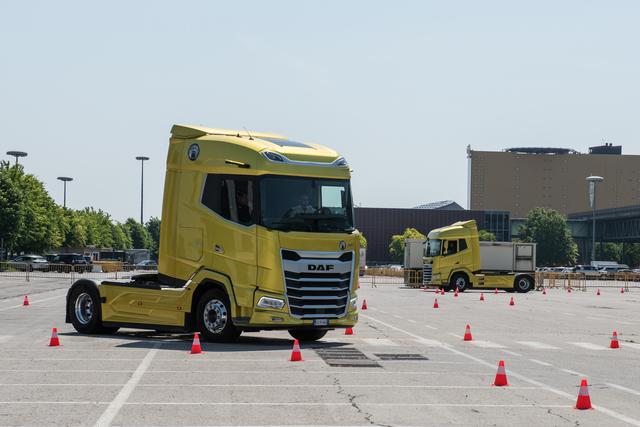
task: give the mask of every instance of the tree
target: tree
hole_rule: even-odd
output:
[[[485,230],[479,230],[479,240],[482,241],[496,241],[496,239],[495,234]]]
[[[393,261],[396,262],[403,262],[404,258],[404,254],[405,244],[406,239],[426,239],[426,236],[417,230],[413,228],[407,228],[402,235],[393,235],[389,247],[389,252]]]
[[[147,223],[146,223],[145,227],[152,241],[151,249],[151,259],[158,259],[158,255],[160,239],[160,230],[161,220],[156,217],[151,217]]]
[[[607,242],[599,245],[597,253],[597,259],[605,261],[611,261],[620,262],[622,258],[623,252],[623,248],[621,243],[615,243]]]
[[[569,265],[575,264],[578,254],[578,249],[572,238],[570,231],[567,225],[566,218],[555,210],[538,207],[529,212],[524,225],[520,231],[520,238],[525,242],[533,242],[537,243],[537,264],[546,266]]]
[[[621,262],[633,268],[640,266],[640,243],[624,243],[622,249],[622,253]]]
[[[152,245],[152,240],[147,230],[143,225],[132,218],[128,218],[124,225],[128,231],[131,238],[132,245],[134,249],[150,249]]]
[[[0,163],[0,236],[4,241],[5,246],[16,252],[42,252],[52,247],[60,246],[64,239],[64,220],[61,210],[45,190],[43,183],[31,174],[25,174],[22,164],[11,167],[8,162],[4,161]]]

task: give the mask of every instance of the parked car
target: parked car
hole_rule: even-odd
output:
[[[74,253],[69,254],[59,254],[54,257],[52,263],[57,265],[51,268],[59,272],[69,272],[72,270],[79,273],[92,271],[92,263],[86,260],[83,255]]]
[[[137,263],[135,266],[146,270],[150,270],[157,269],[157,261],[153,260],[144,260],[142,261]]]
[[[16,270],[25,271],[47,271],[49,267],[49,264],[45,258],[41,256],[37,255],[23,255],[17,257],[7,263]]]
[[[590,265],[575,265],[577,266],[573,267],[573,272],[577,273],[581,273],[585,275],[586,277],[591,278],[597,278],[601,276],[601,274],[599,270],[595,267]]]

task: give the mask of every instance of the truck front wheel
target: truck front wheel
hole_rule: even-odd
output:
[[[293,338],[297,339],[302,342],[306,342],[315,341],[319,340],[325,336],[328,330],[313,329],[292,329],[288,332]]]
[[[459,292],[463,292],[469,288],[469,280],[466,274],[462,273],[456,273],[451,277],[450,284],[450,288],[454,290],[457,288]]]
[[[528,276],[520,276],[516,278],[515,283],[515,290],[521,293],[525,293],[528,292],[533,289],[534,285],[532,279]]]
[[[225,294],[218,290],[208,290],[199,300],[197,306],[197,318],[196,320],[197,330],[202,333],[203,338],[209,341],[218,342],[229,342],[234,341],[240,336],[241,332],[233,325],[229,300]]]
[[[95,287],[84,284],[80,284],[75,286],[71,294],[68,306],[68,314],[72,324],[78,333],[91,334],[114,334],[118,329],[118,327],[106,327],[102,325],[100,299],[99,293]]]

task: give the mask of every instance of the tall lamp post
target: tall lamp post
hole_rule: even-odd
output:
[[[16,157],[15,158],[15,165],[17,166],[19,162],[18,159],[21,157],[25,157],[29,154],[28,153],[20,151],[8,151],[6,154],[10,156]]]
[[[595,220],[596,200],[596,183],[604,181],[604,178],[600,176],[588,176],[586,179],[589,184],[589,197],[590,203],[592,210],[592,240],[591,257],[591,261],[595,261],[595,242],[596,224]]]
[[[66,190],[67,182],[69,182],[73,180],[73,178],[69,177],[62,176],[57,178],[58,180],[63,181],[64,186],[64,190],[63,207],[64,208],[66,209]]]
[[[150,160],[149,159],[149,157],[143,156],[137,156],[136,159],[137,160],[141,161],[141,194],[140,221],[141,224],[144,224],[143,219],[143,202],[144,180],[144,161]]]

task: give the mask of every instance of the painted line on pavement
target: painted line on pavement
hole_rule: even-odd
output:
[[[494,386],[462,385],[413,385],[365,384],[190,384],[158,383],[139,383],[136,388],[141,388],[145,387],[152,388],[164,388],[169,389],[173,387],[180,388],[213,388],[217,387],[232,388],[250,388],[254,387],[261,388],[336,388],[342,387],[357,388],[372,388],[425,389],[459,389],[500,390]],[[122,387],[127,383],[109,384],[71,383],[32,383],[28,384],[22,383],[2,383],[0,386],[12,387],[92,387],[96,386],[103,387]],[[528,390],[540,390],[540,387],[530,386],[509,386],[509,389]]]
[[[304,375],[313,374],[351,374],[382,375],[441,375],[448,374],[442,371],[420,371],[366,370],[363,368],[356,371],[351,371],[337,370],[333,371],[325,370],[312,371],[306,370],[298,370],[289,368],[287,369],[267,371],[261,370],[204,370],[200,369],[196,370],[173,370],[151,369],[147,370],[148,373],[167,374],[204,374],[208,373],[215,374],[275,374],[279,375],[300,374]],[[134,371],[133,369],[127,370],[85,370],[63,369],[2,369],[1,372],[40,373],[50,373],[54,372],[73,373],[130,373]],[[496,372],[470,372],[456,371],[456,374],[467,375],[484,375],[493,374]]]
[[[603,346],[587,342],[571,342],[570,344],[583,348],[590,350],[601,351],[601,350],[605,350],[608,348]]]
[[[538,386],[550,392],[574,401],[576,396],[565,392],[533,379],[513,371],[509,369],[508,371],[510,376],[517,378],[530,384]],[[640,427],[640,420],[635,419],[602,406],[598,405],[593,408],[618,420]],[[456,349],[449,346],[443,346],[453,353],[463,356],[480,364],[490,368],[495,368],[495,364],[491,363],[479,358]],[[360,314],[360,316],[383,325],[387,327],[418,339],[422,337],[367,315]]]
[[[611,383],[604,383],[608,386],[637,396],[640,396],[640,391],[637,391],[626,387]]]
[[[548,344],[535,341],[516,341],[516,343],[537,349],[552,350],[557,350],[560,348]]]
[[[428,325],[424,325],[425,327],[433,330],[437,330],[439,328],[435,327]]]
[[[412,319],[408,319],[408,322],[412,323],[416,323],[418,322]]]
[[[161,343],[157,343],[149,351],[124,387],[120,391],[98,419],[95,424],[96,427],[108,427],[119,412],[151,364],[158,351]]]
[[[505,349],[502,349],[501,351],[507,354],[514,356],[521,357],[522,355],[522,354]]]
[[[365,343],[372,346],[399,346],[399,345],[388,339],[380,338],[363,338],[360,340]]]
[[[487,348],[502,349],[507,348],[504,346],[490,341],[482,340],[474,340],[470,342],[470,343],[478,347],[483,348]]]
[[[65,297],[66,293],[65,294],[59,295],[52,297],[37,300],[33,301],[29,301],[30,305],[26,307],[21,303],[16,305],[11,306],[2,308],[0,308],[0,312],[6,311],[12,309],[23,307],[26,309],[32,305],[60,298]]]
[[[588,375],[575,371],[567,369],[561,368],[560,370],[566,373],[577,376],[582,377],[588,377]]]

